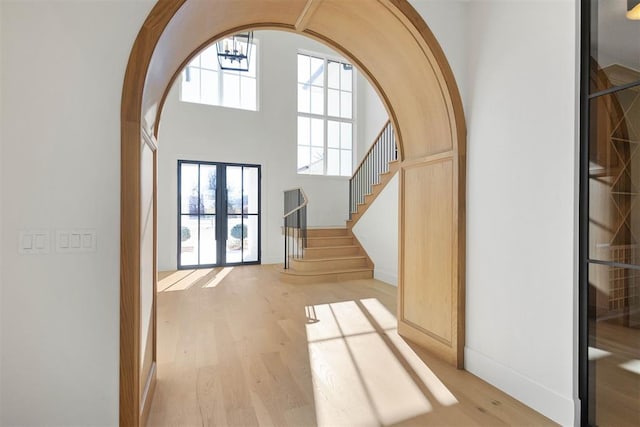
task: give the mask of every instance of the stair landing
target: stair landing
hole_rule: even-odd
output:
[[[348,228],[334,227],[330,228],[307,228],[307,247],[304,252],[304,259],[290,259],[290,268],[280,272],[281,281],[297,284],[307,284],[373,278],[373,264],[362,247]]]

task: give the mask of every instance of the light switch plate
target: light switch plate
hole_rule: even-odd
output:
[[[50,251],[50,232],[47,230],[24,230],[19,232],[19,241],[18,252],[21,254],[48,254]]]

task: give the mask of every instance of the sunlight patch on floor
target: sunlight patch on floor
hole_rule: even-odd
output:
[[[449,406],[459,402],[455,397],[426,364],[422,361],[405,341],[397,334],[397,321],[395,316],[381,303],[377,299],[372,298],[360,300],[360,302],[377,323],[386,331],[385,334],[393,344],[395,348],[402,356],[429,391],[442,406]]]
[[[393,343],[396,348],[400,352],[429,391],[442,406],[449,406],[459,403],[455,397],[426,364],[420,359],[406,342],[398,335],[397,330],[388,331],[387,335]]]
[[[306,329],[308,342],[312,342],[321,341],[339,338],[342,338],[342,334],[334,316],[332,315],[330,304],[323,304],[325,305],[311,306],[307,307],[307,322]]]
[[[233,267],[225,267],[216,274],[214,278],[201,287],[205,288],[214,288],[220,284],[233,269]]]
[[[362,311],[354,301],[347,301],[345,302],[333,303],[329,305],[337,323],[341,333],[341,336],[346,337],[360,334],[371,333],[375,333],[376,331],[372,324],[366,317]]]
[[[383,330],[393,330],[397,329],[397,319],[378,299],[374,298],[370,298],[366,299],[358,300],[364,307],[367,311],[374,319]]]
[[[173,272],[158,272],[158,292],[162,292],[169,288],[180,281],[184,279],[196,270],[180,270]]]
[[[378,334],[373,333],[346,338],[347,344],[352,353],[353,361],[368,393],[373,408],[377,413],[379,421],[384,425],[390,425],[431,411],[432,407],[430,403],[396,357]]]
[[[458,403],[457,399],[413,351],[397,333],[396,317],[375,298],[356,301],[347,301],[306,307],[307,323],[306,328],[318,426],[353,425],[390,425],[430,412],[433,408],[428,398],[429,393],[440,405],[447,406]]]
[[[213,271],[213,269],[198,269],[194,270],[184,270],[174,273],[160,281],[158,285],[158,292],[168,292],[181,291],[189,289],[197,282],[205,276]],[[182,272],[182,271],[189,272],[181,278],[178,274]],[[173,280],[169,279],[173,278]]]

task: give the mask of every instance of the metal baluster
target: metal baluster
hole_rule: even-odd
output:
[[[376,182],[377,168],[376,147],[375,144],[372,151],[372,163],[371,182],[371,186],[375,185]]]

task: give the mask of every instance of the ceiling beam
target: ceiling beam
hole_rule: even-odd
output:
[[[308,0],[302,12],[295,23],[295,27],[296,31],[300,32],[304,31],[307,27],[313,16],[322,2],[322,0]]]

